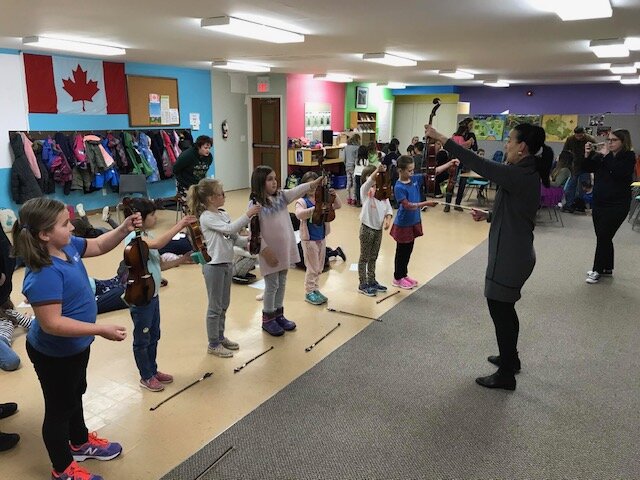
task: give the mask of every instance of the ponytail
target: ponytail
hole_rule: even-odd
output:
[[[187,193],[187,209],[189,213],[199,218],[207,208],[207,199],[215,194],[220,194],[223,190],[223,185],[218,179],[203,178],[196,184],[190,186]]]
[[[547,145],[543,143],[541,154],[535,156],[535,161],[536,169],[540,176],[542,182],[545,187],[550,187],[550,175],[554,154],[553,150]]]

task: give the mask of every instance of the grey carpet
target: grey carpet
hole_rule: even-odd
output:
[[[616,276],[597,285],[584,284],[585,272],[590,269],[595,242],[590,218],[565,215],[565,229],[549,225],[536,228],[537,266],[517,306],[521,322],[519,350],[523,365],[516,392],[492,391],[476,386],[473,377],[495,371],[484,357],[497,352],[491,320],[481,291],[487,252],[485,242],[427,284],[369,327],[165,476],[163,480],[195,478],[230,446],[236,447],[201,479],[497,479],[573,478],[578,479],[640,479],[640,457],[638,447],[640,423],[640,261],[638,257],[640,235],[624,223],[616,239]],[[425,263],[437,252],[423,254]]]

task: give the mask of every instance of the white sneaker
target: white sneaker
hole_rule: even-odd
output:
[[[230,350],[226,348],[221,343],[214,347],[213,348],[210,344],[208,347],[208,353],[219,357],[226,358],[233,357],[233,352]]]
[[[82,203],[80,203],[76,205],[76,211],[80,217],[84,217],[86,216],[86,212],[85,211]]]
[[[110,216],[109,206],[105,206],[102,211],[102,221],[106,222],[109,220]]]
[[[598,283],[600,278],[600,274],[598,272],[594,271],[590,271],[587,273],[587,277],[585,281],[585,282],[589,284],[593,284]]]

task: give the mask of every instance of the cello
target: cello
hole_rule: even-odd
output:
[[[332,204],[335,202],[336,194],[330,192],[330,187],[328,184],[328,175],[322,166],[324,160],[320,158],[319,163],[322,168],[322,175],[326,180],[316,187],[315,196],[315,208],[312,217],[312,223],[316,225],[322,225],[326,222],[332,222],[335,218],[335,211]]]
[[[125,289],[124,299],[127,304],[137,306],[144,306],[150,303],[155,294],[155,282],[151,274],[148,269],[147,263],[149,258],[149,250],[148,246],[141,236],[142,231],[140,227],[135,227],[135,236],[125,248],[124,255],[124,259],[127,269],[127,279]],[[123,203],[127,216],[137,212],[134,207],[130,198],[124,198]]]
[[[426,165],[426,195],[435,195],[437,159],[436,158],[435,140],[428,137],[424,152],[423,165]],[[431,126],[437,111],[440,107],[441,103],[439,98],[434,98],[433,101],[434,106],[429,116],[428,125]]]
[[[254,215],[250,220],[250,230],[249,249],[249,253],[253,255],[259,254],[261,247],[261,242],[260,223],[258,215]],[[251,193],[251,200],[255,206],[257,204],[255,193]]]

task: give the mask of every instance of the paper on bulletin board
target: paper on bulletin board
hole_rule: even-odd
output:
[[[160,97],[158,94],[150,93],[149,96],[149,122],[152,124],[161,124],[161,108]]]
[[[170,108],[169,95],[160,95],[160,106],[161,120],[161,124],[166,125],[170,123],[170,114],[169,112]]]
[[[198,113],[190,113],[189,116],[189,122],[192,129],[193,130],[199,130],[200,124],[200,114]]]
[[[179,112],[177,108],[171,108],[173,109],[169,109],[170,119],[169,123],[172,124],[178,124],[180,123],[179,116]]]

